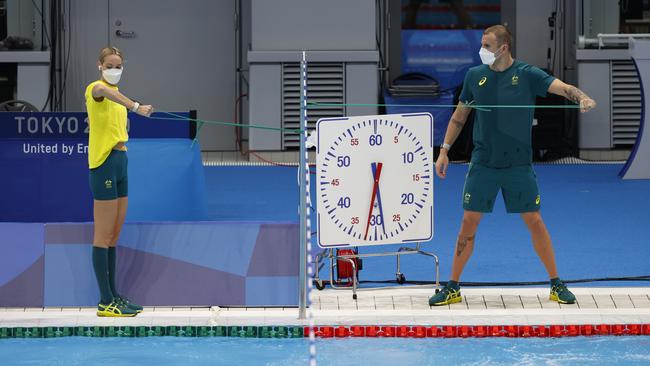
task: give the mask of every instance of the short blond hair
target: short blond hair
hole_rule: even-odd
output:
[[[505,26],[501,25],[495,25],[487,28],[483,33],[485,35],[490,33],[494,34],[496,38],[500,45],[504,44],[508,44],[508,50],[511,51],[512,49],[512,45],[513,37],[511,33]]]
[[[112,47],[106,47],[102,49],[101,50],[98,59],[100,63],[103,63],[105,58],[110,55],[116,55],[122,59],[123,61],[124,59],[122,52],[117,48],[115,47],[110,46]]]

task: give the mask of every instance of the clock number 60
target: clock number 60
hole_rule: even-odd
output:
[[[378,146],[382,144],[382,139],[383,141],[382,135],[370,135],[369,140],[369,145],[372,146]]]

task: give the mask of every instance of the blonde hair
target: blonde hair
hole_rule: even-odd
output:
[[[508,44],[508,50],[511,51],[512,49],[512,45],[513,37],[511,33],[505,26],[501,25],[495,25],[487,28],[483,33],[485,35],[491,33],[495,35],[497,41],[500,45],[504,44]]]
[[[122,53],[118,48],[114,47],[110,46],[112,47],[106,47],[101,50],[98,59],[100,63],[103,63],[105,58],[110,55],[116,55],[122,59],[123,60],[124,58]]]

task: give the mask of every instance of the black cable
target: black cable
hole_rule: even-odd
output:
[[[59,100],[58,99],[58,86],[59,88],[58,78],[59,54],[59,20],[58,16],[59,10],[59,4],[58,0],[51,0],[51,20],[52,24],[51,29],[51,34],[53,45],[52,52],[53,50],[52,71],[53,98],[50,105],[51,111],[58,111]]]
[[[61,26],[61,18],[60,1],[56,1],[56,6],[53,11],[52,14],[55,23],[52,29],[52,33],[56,35],[56,39],[55,43],[57,48],[56,56],[55,60],[53,64],[55,72],[54,91],[55,98],[54,99],[54,111],[60,111],[60,97],[61,75],[61,55],[63,51],[64,43],[65,39],[62,37]]]
[[[45,22],[42,16],[41,17],[41,51],[45,51],[46,49],[46,47],[44,43],[45,33],[44,31],[45,27]],[[45,0],[41,0],[41,9],[44,8]],[[34,2],[31,3],[34,4]]]
[[[63,72],[62,67],[64,66],[65,54],[65,48],[66,46],[64,30],[64,13],[65,3],[60,1],[57,8],[57,26],[58,38],[61,39],[59,46],[57,70],[57,111],[62,111],[63,99],[63,91],[61,90],[63,82]]]
[[[68,69],[71,51],[71,0],[67,0],[68,10],[68,17],[67,28],[66,32],[68,33],[67,52],[64,63],[63,78],[62,86],[60,91],[61,107],[61,111],[65,110],[65,105],[66,87],[68,75]]]
[[[525,286],[548,285],[549,281],[545,281],[532,281],[510,282],[460,282],[460,286],[473,287],[498,287]],[[562,280],[565,284],[578,283],[601,282],[612,282],[629,281],[650,282],[650,275],[643,276],[615,277],[594,278],[567,280]],[[377,284],[388,284],[397,283],[397,280],[363,280],[358,283]],[[434,285],[435,281],[428,281],[408,280],[402,283],[416,285]],[[447,281],[439,281],[442,286],[446,285]],[[323,280],[323,283],[329,283],[329,280]]]
[[[382,93],[385,86],[384,74],[386,71],[382,69],[385,69],[384,55],[383,54],[381,44],[378,33],[383,31],[381,24],[380,18],[384,16],[383,15],[382,11],[380,4],[380,0],[376,0],[375,4],[377,11],[378,16],[377,19],[377,25],[376,32],[375,36],[376,44],[378,51],[380,67],[382,70],[380,73],[380,89]]]
[[[580,7],[580,16],[581,14],[580,21],[580,35],[586,36],[584,30],[584,0],[581,0]]]
[[[43,14],[41,10],[37,5],[35,1],[36,0],[32,0],[32,3],[34,7],[41,17],[42,30],[44,31],[47,42],[48,40],[48,45],[51,49],[51,43],[49,35],[47,31],[47,27],[44,25],[46,24],[44,20]],[[41,42],[42,44],[42,39]]]
[[[53,89],[54,87],[52,82],[53,80],[53,76],[52,72],[53,68],[53,59],[52,55],[53,51],[53,43],[51,38],[47,30],[47,24],[45,18],[41,9],[36,4],[35,0],[32,0],[32,4],[38,13],[41,17],[41,23],[42,31],[45,35],[47,42],[49,48],[51,53],[50,64],[50,85],[48,89],[48,95],[44,104],[40,111],[44,111],[49,103],[51,107],[51,101],[53,94]]]
[[[50,109],[50,111],[55,111],[56,105],[56,70],[57,40],[55,29],[56,29],[56,20],[54,14],[56,10],[56,0],[50,0],[50,28],[52,31],[50,39],[50,94],[51,94],[48,98]]]
[[[553,15],[554,19],[553,36],[553,54],[551,67],[551,71],[554,75],[555,73],[555,65],[558,43],[558,23],[557,16],[559,7],[558,0],[554,0],[554,10]]]

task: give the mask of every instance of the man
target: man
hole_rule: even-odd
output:
[[[498,192],[502,190],[507,213],[519,213],[530,231],[534,248],[548,272],[551,287],[550,300],[566,304],[575,302],[575,297],[559,279],[551,240],[540,213],[540,198],[535,174],[532,167],[531,132],[534,108],[489,108],[476,110],[473,134],[474,147],[462,197],[464,213],[455,249],[450,280],[442,290],[429,299],[429,304],[433,306],[460,302],[462,298],[459,285],[460,276],[473,251],[475,236],[482,214],[491,212]],[[582,113],[595,107],[596,103],[582,91],[547,74],[538,68],[513,59],[511,53],[512,35],[504,26],[496,25],[486,29],[483,34],[480,55],[483,65],[471,68],[466,74],[458,105],[450,120],[436,165],[436,174],[444,180],[449,161],[448,151],[460,133],[471,110],[470,103],[474,105],[534,105],[536,96],[545,96],[548,92],[562,96],[579,105]]]

